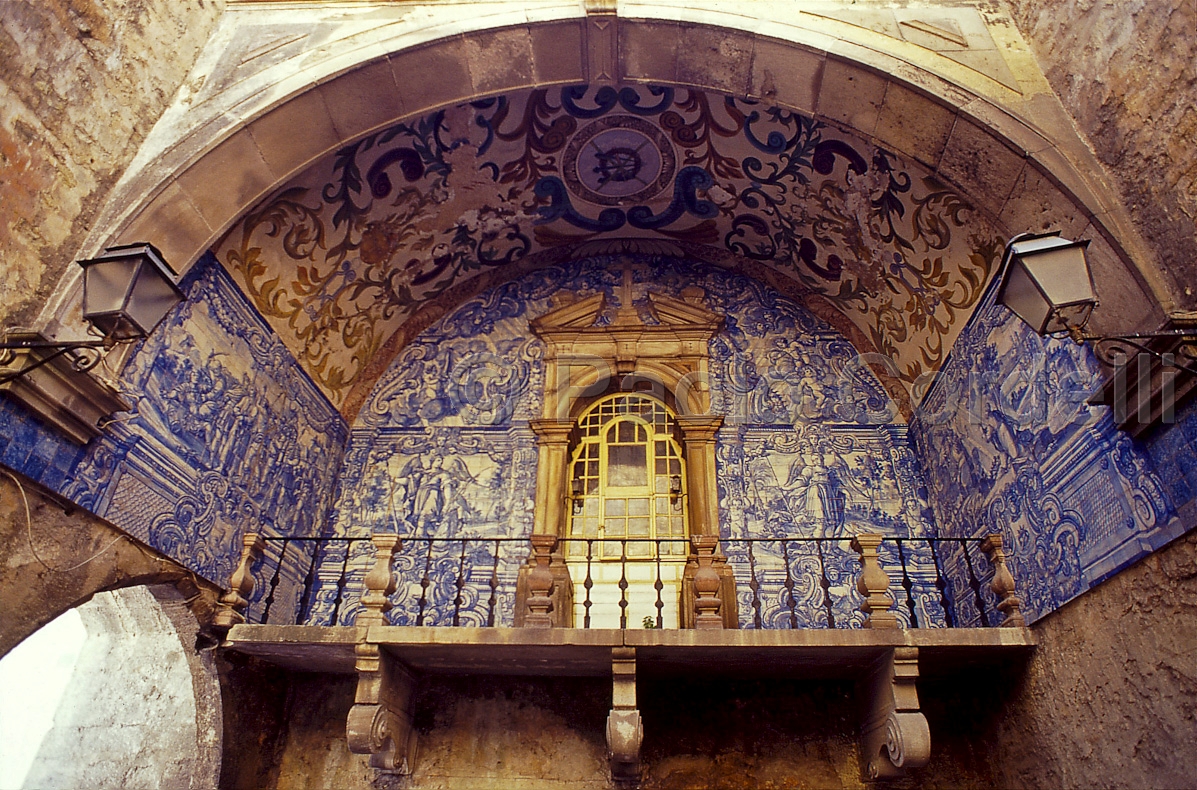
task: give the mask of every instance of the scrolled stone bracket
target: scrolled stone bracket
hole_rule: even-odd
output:
[[[613,701],[606,725],[606,735],[610,768],[613,781],[619,786],[634,786],[640,782],[640,749],[643,736],[643,724],[637,707],[636,692],[636,648],[618,647],[612,649]]]
[[[858,692],[864,707],[860,758],[862,775],[869,780],[903,777],[907,769],[925,766],[930,758],[930,734],[927,720],[920,710],[916,686],[918,675],[918,648],[899,647],[886,651],[858,686]]]
[[[414,764],[417,746],[417,734],[410,715],[415,680],[406,667],[377,644],[364,642],[355,647],[358,681],[354,703],[347,718],[347,739],[350,752],[370,755],[369,764],[380,771],[410,776]]]

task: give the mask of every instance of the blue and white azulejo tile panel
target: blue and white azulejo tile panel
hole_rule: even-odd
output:
[[[536,445],[526,421],[540,415],[543,399],[543,345],[529,332],[528,321],[551,310],[554,295],[565,290],[583,298],[602,291],[612,312],[620,307],[622,268],[630,259],[601,256],[533,272],[470,300],[410,343],[378,382],[354,426],[341,477],[341,489],[333,516],[333,535],[359,539],[384,530],[408,537],[396,559],[399,582],[389,617],[396,624],[511,623],[516,573],[527,555],[536,481]],[[825,567],[834,580],[832,619],[839,628],[861,624],[854,586],[856,556],[846,545],[855,532],[878,531],[902,538],[933,535],[926,489],[894,405],[848,341],[799,305],[754,280],[713,265],[657,256],[633,256],[633,302],[642,305],[649,291],[677,297],[686,286],[701,286],[707,307],[726,316],[726,328],[711,342],[710,361],[713,412],[726,416],[716,450],[723,537],[761,539],[729,556],[741,585],[743,624],[764,627],[828,624],[824,598],[811,587],[789,603],[796,586],[784,583],[787,572],[809,584],[815,543],[780,543],[775,537],[826,537]],[[331,542],[320,562],[306,620],[315,624],[349,623],[357,613],[364,575],[373,564],[368,540]],[[917,620],[928,626],[943,621],[931,558],[906,544]],[[750,577],[755,578],[759,613],[751,605]],[[467,569],[460,589],[455,584],[459,568]],[[427,538],[454,538],[434,545]]]
[[[1087,406],[1086,399],[1100,384],[1100,371],[1089,350],[1066,339],[1041,339],[1003,307],[993,304],[992,292],[960,337],[911,424],[911,434],[931,490],[937,520],[943,535],[968,536],[1001,533],[1007,542],[1010,566],[1030,620],[1040,618],[1182,532],[1175,507],[1148,453],[1114,426],[1108,408]]]
[[[253,530],[268,536],[314,535],[324,524],[347,436],[347,426],[210,254],[198,263],[180,283],[187,298],[142,345],[122,375],[121,385],[134,407],[91,443],[62,491],[67,496],[217,584],[226,585],[239,557],[242,535]],[[302,578],[309,564],[306,550],[294,543],[283,563],[274,604],[278,622],[295,610]],[[281,543],[271,540],[261,566],[271,573],[278,564]],[[262,607],[263,585],[259,585],[253,609]]]

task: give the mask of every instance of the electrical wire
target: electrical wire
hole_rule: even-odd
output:
[[[24,487],[18,478],[11,471],[3,470],[8,477],[16,484],[24,505],[26,519],[28,547],[39,564],[47,570],[56,573],[63,573],[75,570],[95,560],[108,551],[118,542],[127,536],[123,534],[119,534],[110,542],[89,558],[67,568],[57,568],[50,566],[38,553],[33,543],[31,511],[29,503]]]

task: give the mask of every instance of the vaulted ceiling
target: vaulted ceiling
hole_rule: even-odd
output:
[[[540,265],[562,265],[580,256],[633,252],[684,255],[739,269],[792,295],[852,338],[860,351],[877,351],[895,363],[889,389],[903,402],[917,401],[919,382],[937,370],[998,264],[1004,237],[994,223],[921,165],[798,112],[683,86],[540,87],[442,109],[379,130],[317,161],[246,213],[215,247],[216,253],[333,403],[351,419],[394,354],[415,335],[461,300]]]

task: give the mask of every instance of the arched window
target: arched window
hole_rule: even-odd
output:
[[[638,393],[619,393],[602,398],[587,409],[576,423],[576,444],[570,456],[570,506],[566,556],[574,586],[575,622],[582,623],[588,613],[593,627],[619,627],[621,596],[627,603],[627,622],[638,626],[645,616],[655,625],[659,618],[663,627],[676,627],[680,584],[688,551],[686,479],[677,421],[665,404],[653,397]],[[658,597],[656,586],[659,579],[662,589]],[[592,604],[586,612],[587,596]]]

